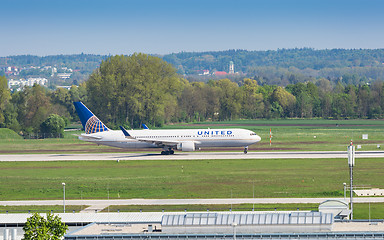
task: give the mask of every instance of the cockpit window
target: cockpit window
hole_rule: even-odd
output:
[[[249,134],[251,135],[252,136],[256,135],[257,134],[253,132]]]

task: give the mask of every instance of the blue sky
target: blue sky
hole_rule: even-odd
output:
[[[279,48],[296,48],[309,47],[317,49],[346,48],[384,48],[384,0],[231,0],[143,0],[139,1],[121,0],[0,0],[0,56],[28,54],[43,56],[49,55],[86,53],[97,54],[130,54],[137,52],[152,54],[165,54],[184,51],[212,51],[234,49],[259,50],[275,50]]]

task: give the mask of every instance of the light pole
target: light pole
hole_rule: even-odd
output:
[[[65,183],[64,182],[62,183],[63,187],[63,211],[65,214]]]
[[[344,202],[346,199],[346,183],[343,183],[344,189]]]
[[[348,147],[348,162],[350,170],[350,199],[351,215],[350,219],[353,219],[353,168],[355,164],[355,146],[353,146],[351,140],[351,145],[349,146]]]

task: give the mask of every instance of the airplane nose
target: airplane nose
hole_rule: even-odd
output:
[[[257,142],[261,141],[261,138],[258,134],[257,136],[256,134],[255,139]]]

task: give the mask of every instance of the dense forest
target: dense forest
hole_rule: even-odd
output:
[[[77,86],[73,86],[68,90],[64,88],[50,90],[39,85],[26,88],[22,91],[11,93],[7,87],[7,81],[5,77],[0,77],[0,126],[10,128],[20,133],[43,132],[44,124],[54,114],[61,116],[66,123],[78,120],[72,101],[82,101],[105,123],[111,128],[116,128],[120,125],[127,127],[138,128],[142,122],[152,127],[159,126],[165,123],[221,120],[271,118],[309,118],[342,119],[362,118],[375,119],[384,117],[384,82],[380,79],[373,80],[368,84],[347,84],[341,80],[335,83],[326,78],[312,78],[307,81],[288,84],[284,87],[276,85],[260,84],[258,79],[244,78],[236,82],[229,79],[210,80],[206,82],[189,82],[184,77],[177,74],[177,69],[170,64],[157,57],[144,54],[134,54],[130,56],[113,56],[104,60],[87,81]]]
[[[369,83],[379,80],[384,80],[384,49],[333,49],[317,50],[309,48],[284,49],[265,51],[234,50],[210,52],[183,52],[164,55],[159,57],[176,68],[178,73],[190,81],[202,81],[206,82],[212,79],[228,78],[240,84],[243,78],[249,78],[256,79],[260,85],[277,85],[284,86],[300,82],[304,83],[322,78],[326,78],[335,84],[340,81],[344,84],[360,84]],[[0,75],[4,75],[4,67],[11,66],[27,67],[32,66],[64,66],[76,70],[71,83],[74,79],[78,83],[86,81],[90,74],[109,56],[88,54],[80,54],[76,55],[60,55],[41,57],[27,55],[21,56],[0,57]],[[228,71],[230,61],[234,62],[236,74],[231,74],[219,77],[210,75],[206,76],[200,76],[203,70],[207,70],[211,73],[218,71]]]

